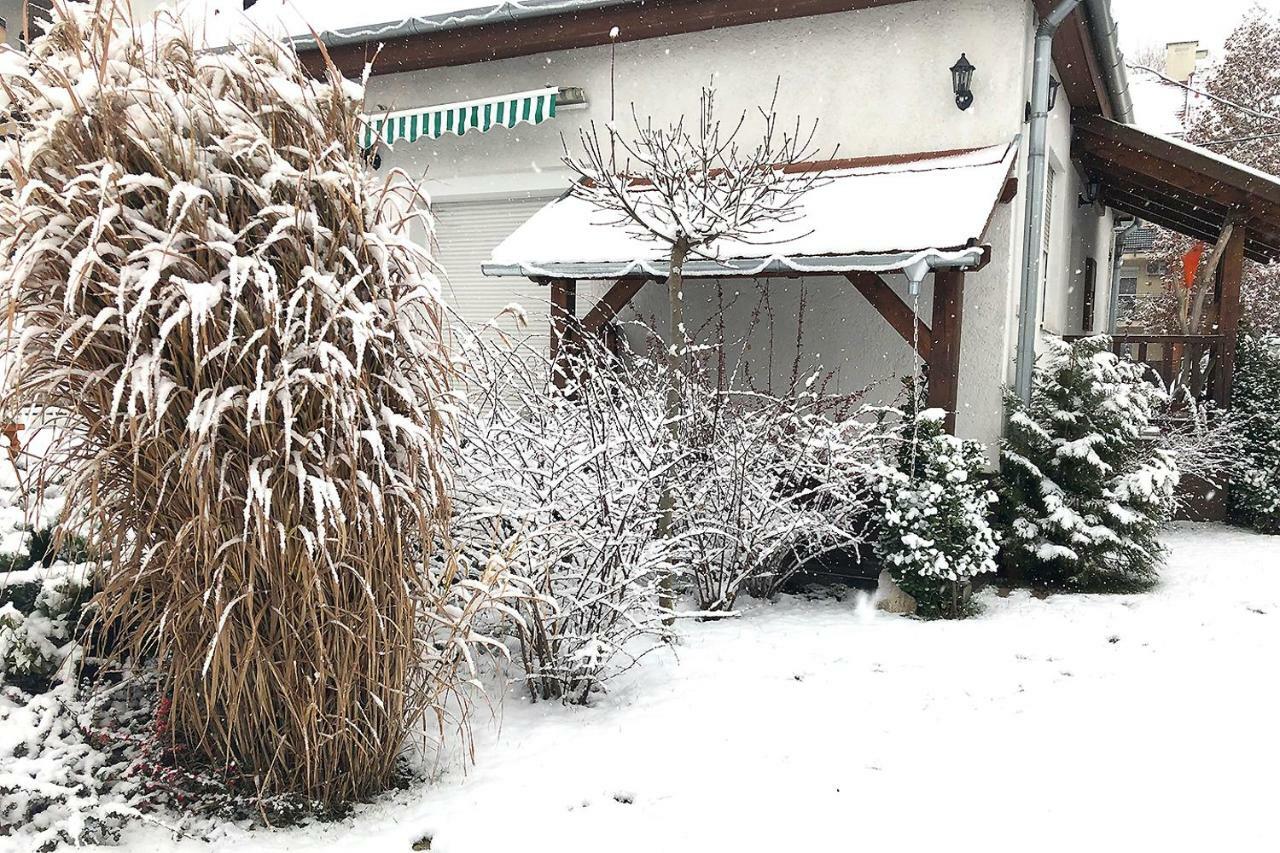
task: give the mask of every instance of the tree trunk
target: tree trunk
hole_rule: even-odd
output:
[[[1233,223],[1227,222],[1207,258],[1203,258],[1186,298],[1182,313],[1183,335],[1197,335],[1203,333],[1205,303],[1215,280],[1216,273],[1234,229]],[[1184,349],[1184,359],[1179,372],[1181,384],[1194,396],[1200,393],[1203,380],[1199,363],[1200,349],[1194,345]]]
[[[683,302],[683,266],[690,249],[687,239],[679,237],[673,246],[668,281],[670,324],[666,354],[667,367],[666,418],[674,442],[680,442],[680,430],[682,382],[686,375],[685,365],[688,349],[685,333]],[[675,497],[675,471],[669,470],[664,483],[659,505],[660,513],[657,532],[658,538],[669,538],[673,532]],[[669,572],[661,581],[659,602],[660,606],[670,611],[674,611],[674,579]],[[672,615],[663,620],[669,625],[675,620]]]

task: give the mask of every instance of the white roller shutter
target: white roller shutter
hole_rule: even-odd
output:
[[[487,261],[494,248],[551,199],[545,198],[434,203],[433,207],[436,223],[437,256],[444,269],[442,292],[444,300],[467,324],[475,327],[494,319],[510,302],[520,304],[527,314],[528,326],[520,333],[513,318],[505,317],[497,324],[507,333],[545,350],[549,342],[549,322],[548,289],[524,279],[486,277],[481,271],[481,264]]]

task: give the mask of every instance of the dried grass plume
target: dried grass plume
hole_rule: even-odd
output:
[[[458,685],[461,651],[449,653],[470,604],[455,602],[449,560],[423,566],[448,510],[448,477],[439,452],[449,380],[432,259],[408,237],[407,212],[419,207],[414,190],[393,189],[364,170],[359,145],[360,88],[332,74],[327,84],[309,80],[290,51],[264,42],[221,53],[200,52],[171,20],[156,19],[143,35],[114,2],[65,10],[4,86],[20,131],[0,148],[0,287],[7,326],[4,416],[65,426],[67,454],[51,454],[38,476],[66,478],[70,505],[87,514],[90,550],[101,560],[100,619],[122,630],[120,656],[157,660],[165,675],[174,737],[208,760],[254,780],[261,794],[293,793],[328,803],[365,795],[387,784],[405,737],[421,714],[443,710]]]

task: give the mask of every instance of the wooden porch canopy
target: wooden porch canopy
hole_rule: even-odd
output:
[[[1118,210],[1213,245],[1229,220],[1244,232],[1243,247],[1246,258],[1264,263],[1280,259],[1280,179],[1187,143],[1095,116],[1076,122],[1073,156],[1089,177],[1101,182],[1102,202]]]
[[[1213,364],[1208,376],[1213,398],[1222,407],[1230,406],[1238,331],[1241,319],[1240,287],[1245,258],[1265,264],[1280,259],[1280,179],[1187,143],[1094,116],[1076,122],[1073,155],[1092,181],[1099,182],[1102,202],[1120,211],[1212,245],[1217,244],[1230,224],[1231,230],[1223,251],[1207,327],[1170,341],[1143,340],[1140,351],[1149,343],[1161,344],[1167,362],[1172,350],[1185,351],[1197,375],[1199,358],[1189,356],[1207,349]]]
[[[978,149],[804,164],[799,169],[824,172],[824,179],[802,196],[792,216],[775,225],[765,241],[719,241],[685,264],[686,279],[840,276],[846,278],[908,344],[918,340],[918,354],[928,364],[930,405],[948,411],[948,427],[955,428],[964,274],[984,266],[990,254],[983,242],[996,205],[1009,202],[1017,188],[1011,172],[1017,155],[1017,139],[1008,144]],[[570,192],[547,205],[499,245],[482,268],[486,275],[526,277],[551,286],[553,359],[570,335],[600,333],[646,283],[666,277],[668,247],[640,233],[634,226]],[[901,272],[917,282],[930,272],[935,276],[931,325],[921,322],[881,275]],[[581,320],[576,318],[576,283],[582,280],[611,281],[615,283]]]

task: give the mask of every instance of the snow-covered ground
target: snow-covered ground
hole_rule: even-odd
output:
[[[893,849],[1070,850],[1275,850],[1280,729],[1280,541],[1213,526],[1178,526],[1165,537],[1173,553],[1162,586],[1150,594],[1126,596],[985,596],[986,613],[972,621],[923,623],[873,612],[864,603],[794,599],[749,608],[738,620],[684,625],[676,657],[650,657],[592,708],[531,705],[515,690],[499,707],[501,727],[479,727],[476,763],[469,771],[447,770],[437,785],[397,793],[337,824],[274,832],[226,831],[211,844],[174,840],[156,828],[132,829],[124,840],[130,850],[305,851],[402,851],[429,835],[432,851],[832,851],[892,843]]]

